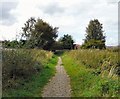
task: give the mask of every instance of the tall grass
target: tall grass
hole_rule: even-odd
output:
[[[72,51],[64,53],[63,57],[63,63],[67,72],[69,75],[71,79],[72,95],[72,96],[77,97],[113,97],[117,97],[119,96],[120,88],[120,84],[118,80],[119,76],[118,77],[119,68],[118,70],[119,65],[118,58],[118,54],[119,53],[105,50],[75,50],[73,51]]]
[[[57,63],[57,58],[56,56],[52,56],[52,58],[51,58],[44,64],[44,68],[39,72],[33,75],[32,73],[30,79],[26,80],[23,80],[18,83],[22,83],[20,84],[22,85],[16,88],[9,88],[8,90],[4,91],[3,92],[3,97],[16,97],[16,99],[20,97],[20,98],[23,97],[32,97],[30,98],[35,97],[41,97],[44,86],[48,83],[50,78],[54,76],[55,72],[55,67]]]
[[[115,70],[110,73],[114,74],[119,74],[119,68],[118,68],[120,64],[118,60],[119,56],[118,58],[118,52],[110,52],[106,50],[77,50],[75,51],[71,51],[70,50],[69,55],[73,58],[87,67],[90,68],[98,69],[100,71],[98,72],[108,71],[109,74],[110,72],[110,71],[113,67],[114,69]]]
[[[19,50],[3,50],[2,55],[3,58],[2,63],[2,78],[3,86],[2,84],[3,92],[9,89],[12,89],[19,88],[19,86],[24,85],[23,81],[30,81],[31,77],[32,76],[42,71],[44,67],[44,66],[47,62],[52,56],[53,54],[50,52],[45,51],[41,50],[26,50],[20,49],[22,50],[17,49]]]

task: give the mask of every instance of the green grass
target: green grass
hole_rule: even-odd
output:
[[[6,90],[7,91],[3,93],[3,97],[41,97],[42,92],[43,88],[47,83],[51,77],[55,74],[55,67],[57,63],[57,56],[53,56],[52,59],[50,59],[45,65],[44,63],[44,67],[42,71],[32,76],[31,79],[23,81],[20,82],[25,84],[21,86],[19,88]]]
[[[117,78],[109,78],[104,76],[103,78],[101,75],[97,75],[95,74],[97,70],[98,69],[92,68],[90,68],[86,66],[81,63],[80,64],[80,60],[76,60],[75,58],[75,54],[71,55],[71,52],[68,52],[66,53],[62,56],[63,64],[67,72],[70,77],[71,81],[72,95],[72,97],[102,97],[100,96],[107,97],[117,97],[119,96],[118,92],[119,88],[119,83]],[[74,55],[74,59],[73,57]],[[91,60],[92,62],[92,59]]]
[[[3,92],[9,89],[13,89],[19,87],[21,85],[20,82],[26,80],[26,79],[28,80],[34,75],[43,70],[44,66],[53,55],[53,53],[49,51],[47,51],[36,49],[29,49],[31,50],[25,49],[18,49],[14,50],[3,50],[2,53],[2,80],[4,83],[2,84]]]

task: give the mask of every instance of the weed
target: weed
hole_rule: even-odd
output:
[[[62,57],[64,66],[67,72],[70,77],[71,81],[72,95],[74,97],[119,97],[119,93],[120,85],[119,80],[118,82],[119,75],[115,72],[117,68],[116,69],[118,60],[118,54],[115,52],[111,52],[104,50],[74,50],[76,51],[65,52],[63,56]],[[111,72],[112,74],[112,76],[110,76],[109,77],[110,71],[114,70],[114,72]],[[114,69],[111,68],[114,67]]]
[[[56,56],[52,57],[54,55],[50,52],[41,50],[3,50],[3,86],[3,97],[15,97],[32,96],[40,96],[41,94],[42,89],[46,83],[47,83],[51,76],[52,77],[54,75],[55,71],[55,66],[57,62],[57,58]],[[49,68],[44,68],[47,66]]]

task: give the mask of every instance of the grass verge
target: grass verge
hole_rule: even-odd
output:
[[[72,95],[72,97],[102,97],[100,96],[105,97],[119,97],[119,84],[118,79],[113,79],[106,77],[101,77],[100,75],[96,75],[94,72],[97,70],[93,68],[88,68],[82,64],[78,61],[76,60],[68,54],[70,52],[66,53],[62,56],[63,64],[67,72],[70,77],[71,81]]]
[[[5,92],[4,91],[3,97],[41,97],[42,92],[44,85],[46,85],[49,80],[55,73],[55,67],[57,63],[57,56],[53,56],[44,66],[43,70],[40,72],[36,74],[31,77],[30,81],[26,80],[25,81],[21,81],[22,84],[23,82],[23,85],[16,89],[10,89]]]

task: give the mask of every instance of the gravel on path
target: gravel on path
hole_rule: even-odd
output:
[[[70,97],[71,96],[71,92],[70,79],[65,70],[63,66],[62,65],[62,59],[59,57],[58,63],[56,67],[56,74],[55,75],[50,81],[44,88],[43,92],[42,97]]]

